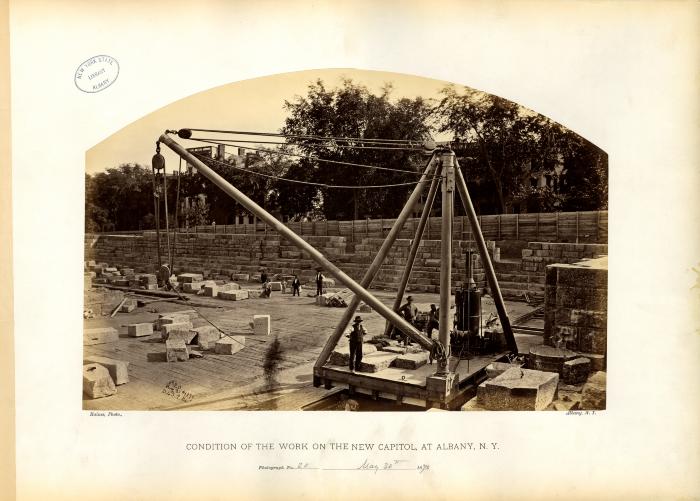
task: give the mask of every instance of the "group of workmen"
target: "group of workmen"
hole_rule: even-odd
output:
[[[349,340],[349,367],[352,372],[359,371],[362,358],[362,346],[367,332],[364,326],[362,316],[356,315],[351,330],[347,336]],[[398,313],[410,324],[418,328],[417,323],[419,311],[415,304],[412,296],[408,296],[405,303],[399,308]],[[430,309],[425,327],[427,336],[431,339],[433,330],[439,328],[439,310],[435,304],[431,304]],[[260,277],[263,291],[261,296],[268,299],[272,294],[271,282],[266,270],[262,269]],[[390,338],[402,340],[405,346],[412,344],[407,335],[395,328],[391,329]],[[323,284],[324,276],[319,268],[315,276],[316,288],[316,296],[323,295]],[[301,282],[295,273],[291,282],[292,296],[300,296]]]
[[[262,291],[261,296],[265,298],[270,298],[272,291],[271,282],[266,270],[262,268],[260,278],[262,285]],[[292,291],[292,296],[300,296],[301,283],[297,275],[295,273],[291,283]],[[317,289],[316,296],[323,294],[323,283],[324,277],[319,268],[316,274],[316,281]]]

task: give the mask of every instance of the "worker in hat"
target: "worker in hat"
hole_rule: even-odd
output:
[[[439,328],[439,309],[437,309],[435,304],[430,304],[430,311],[428,315],[428,322],[426,327],[428,338],[432,338],[432,331]]]
[[[317,272],[315,278],[317,287],[316,296],[323,295],[323,283],[324,277],[321,271],[322,271],[321,268],[317,268]]]
[[[349,360],[349,367],[352,372],[359,371],[360,365],[362,358],[362,348],[364,337],[367,333],[362,323],[363,321],[360,315],[357,315],[354,320],[351,332],[346,336],[350,339],[349,346],[350,357]]]
[[[406,303],[399,309],[399,312],[403,317],[409,324],[414,325],[416,318],[418,314],[418,310],[413,301],[413,297],[409,295],[406,299]],[[404,346],[411,344],[408,339],[407,335],[403,334]]]

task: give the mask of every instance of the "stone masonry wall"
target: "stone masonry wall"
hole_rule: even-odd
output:
[[[587,260],[572,264],[557,264],[548,266],[546,272],[545,305],[545,327],[544,338],[545,344],[569,349],[574,351],[606,356],[607,346],[607,256],[593,260]]]
[[[306,253],[276,234],[253,235],[198,233],[194,234],[179,234],[172,246],[174,250],[174,273],[189,272],[201,273],[207,276],[247,273],[256,274],[262,265],[271,273],[298,274],[303,282],[313,279],[317,265]],[[116,235],[86,236],[85,247],[85,259],[133,268],[138,273],[155,272],[158,262],[156,233],[147,231],[140,235]],[[360,280],[381,246],[382,238],[363,238],[361,243],[349,244],[344,236],[303,236],[304,240],[310,243],[355,280]],[[409,284],[409,290],[432,292],[439,292],[440,256],[440,241],[423,240],[420,245]],[[396,288],[406,263],[411,241],[407,239],[398,239],[392,247],[378,275],[373,283],[373,287]],[[467,248],[473,247],[473,242],[455,241],[453,247],[453,282],[460,286],[466,275],[466,262],[464,255]],[[475,261],[474,277],[478,285],[483,286],[485,278],[478,257]],[[160,252],[164,263],[168,262],[165,234],[161,234]],[[492,253],[494,246],[493,242],[487,242]]]
[[[609,247],[605,244],[586,244],[564,243],[529,242],[526,248],[522,250],[522,271],[544,273],[547,266],[551,264],[566,263],[574,263],[584,259],[596,258],[602,255],[607,255]]]

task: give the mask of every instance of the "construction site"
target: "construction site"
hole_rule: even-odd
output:
[[[283,223],[212,169],[212,164],[183,146],[198,130],[179,128],[159,135],[152,165],[156,215],[168,209],[164,160],[159,149],[167,148],[252,214],[253,223],[186,228],[159,227],[138,232],[85,234],[85,278],[83,378],[83,409],[95,412],[133,410],[470,411],[593,411],[605,409],[607,353],[607,211],[478,216],[456,155],[448,145],[423,143],[424,169],[397,218]],[[366,140],[368,147],[390,144]],[[439,216],[432,215],[439,197]]]

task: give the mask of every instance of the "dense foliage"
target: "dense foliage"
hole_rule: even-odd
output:
[[[502,98],[466,88],[460,91],[454,86],[446,86],[438,103],[419,98],[393,98],[391,85],[387,85],[377,94],[348,79],[337,88],[329,89],[319,80],[309,85],[306,96],[297,96],[283,104],[288,115],[280,131],[287,136],[327,136],[373,139],[427,140],[436,132],[450,137],[479,213],[595,210],[607,208],[607,155],[594,145],[558,124]],[[323,162],[318,158],[420,172],[428,158],[420,151],[366,149],[342,147],[348,144],[362,145],[367,143],[342,143],[305,137],[292,137],[280,149],[289,155],[281,155],[267,151],[264,145],[245,157],[231,156],[224,161],[202,158],[216,171],[269,211],[288,219],[346,219],[370,217],[395,217],[401,208],[413,186],[406,186],[378,189],[350,190],[290,183],[283,179],[303,180],[324,185],[385,185],[417,180],[416,174],[345,166]],[[155,227],[154,186],[150,167],[124,164],[93,175],[86,175],[86,231],[136,230]],[[167,186],[171,225],[231,224],[237,216],[246,215],[246,211],[218,188],[197,173],[185,170],[179,180],[169,175]],[[175,201],[177,196],[188,205],[182,204],[175,221]],[[165,225],[165,215],[161,205],[161,226]]]

